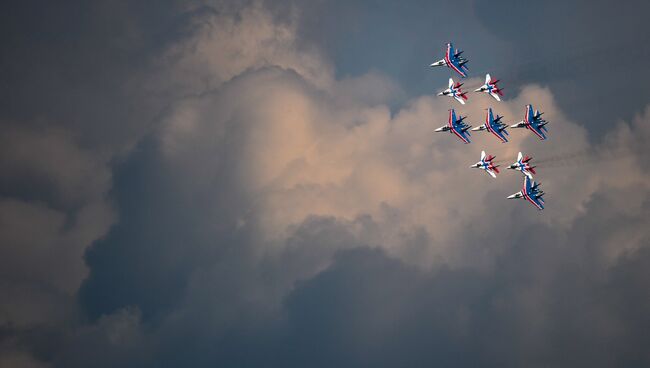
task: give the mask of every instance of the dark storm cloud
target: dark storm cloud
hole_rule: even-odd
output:
[[[614,152],[630,146],[632,154],[595,172],[582,168],[546,175],[553,193],[546,213],[538,214],[522,203],[503,202],[509,179],[487,189],[483,181],[468,180],[455,169],[469,154],[446,140],[430,144],[431,116],[445,110],[444,103],[421,97],[401,107],[400,101],[429,91],[441,73],[426,75],[433,51],[451,38],[472,52],[473,72],[496,69],[517,82],[549,83],[552,92],[528,85],[518,97],[518,86],[509,86],[511,98],[544,100],[552,115],[565,116],[555,107],[563,77],[571,77],[561,64],[530,59],[499,60],[497,50],[508,56],[528,54],[536,46],[552,56],[558,46],[512,19],[532,10],[511,4],[461,2],[392,4],[318,1],[298,5],[297,13],[285,4],[231,3],[68,3],[47,8],[24,2],[3,15],[3,71],[2,120],[11,134],[3,140],[0,170],[11,178],[0,186],[0,228],[2,232],[0,301],[0,365],[41,367],[278,366],[648,366],[650,240],[647,177],[635,166],[646,152],[648,112],[642,113],[604,139]],[[557,25],[547,37],[558,37],[578,29],[561,47],[588,39],[601,13],[582,14],[579,27],[548,4],[540,13]],[[587,152],[603,146],[588,145],[581,129],[565,118],[553,140]],[[604,55],[599,44],[591,42],[569,56],[579,61]],[[595,69],[591,63],[575,76],[580,83]],[[648,101],[647,94],[638,93],[637,112]],[[565,4],[562,13],[582,9]],[[458,27],[447,27],[450,17],[459,21]],[[504,151],[520,148],[514,141]]]
[[[433,364],[440,366],[644,366],[650,357],[643,347],[648,344],[648,337],[642,331],[648,328],[647,307],[648,293],[647,270],[650,254],[647,247],[626,255],[611,269],[585,264],[584,258],[591,255],[570,248],[571,243],[559,243],[541,234],[535,238],[520,241],[501,256],[495,273],[486,275],[469,270],[443,270],[428,274],[411,269],[376,252],[356,251],[340,255],[332,267],[296,290],[288,299],[289,326],[293,334],[289,340],[296,349],[295,366],[428,366]],[[645,292],[629,294],[627,287],[614,291],[623,279],[637,284],[632,289]]]
[[[221,160],[209,185],[201,184],[191,167],[179,167],[163,159],[163,143],[153,138],[144,142],[124,165],[116,170],[115,198],[124,216],[111,235],[91,249],[87,259],[93,271],[81,294],[85,308],[94,316],[115,314],[134,304],[144,312],[133,328],[146,337],[132,351],[142,346],[143,356],[124,355],[124,361],[150,366],[188,364],[199,366],[224,365],[261,366],[430,366],[524,365],[539,366],[604,366],[645,363],[642,308],[625,309],[638,298],[646,298],[647,282],[642,272],[648,260],[647,235],[636,241],[623,235],[637,232],[650,217],[645,204],[640,211],[625,216],[613,209],[621,205],[600,194],[587,204],[586,215],[579,216],[570,230],[528,222],[529,208],[522,206],[512,213],[492,213],[487,233],[478,226],[469,226],[456,251],[468,266],[454,268],[444,265],[428,271],[392,257],[355,234],[376,233],[381,225],[368,215],[351,222],[312,216],[292,229],[284,250],[259,258],[250,225],[233,223],[232,219],[247,200],[235,177],[237,164]],[[263,96],[270,75],[283,83],[271,85],[303,84],[294,73],[274,69],[249,72],[190,106],[208,106],[207,129],[220,120],[219,112],[229,111],[231,91],[247,91],[246,85],[255,85]],[[228,137],[243,137],[247,122],[227,113]],[[621,235],[630,251],[610,260],[613,244]],[[222,153],[238,157],[245,155],[231,139],[220,137],[231,146]],[[61,365],[74,366],[75,349],[57,358]],[[614,292],[621,280],[633,284],[634,292]],[[504,199],[490,194],[488,207],[498,208]],[[101,350],[106,337],[100,337],[85,351]],[[424,244],[431,239],[425,231]],[[335,253],[348,247],[357,249]]]
[[[620,119],[629,120],[644,109],[647,102],[647,86],[650,82],[650,74],[644,66],[650,55],[648,26],[642,15],[648,10],[648,4],[629,1],[615,3],[600,1],[547,2],[526,6],[515,1],[504,1],[497,4],[476,2],[477,12],[484,15],[480,19],[493,33],[512,42],[519,57],[511,64],[512,72],[505,75],[523,83],[537,80],[547,84],[561,97],[560,104],[570,117],[585,123],[597,139]],[[501,18],[508,13],[507,21]]]
[[[493,270],[484,272],[469,268],[423,271],[388,256],[380,250],[363,247],[338,253],[332,265],[315,277],[300,282],[284,302],[284,312],[270,311],[268,306],[246,295],[262,284],[269,285],[262,279],[279,273],[264,267],[248,267],[231,256],[227,258],[229,264],[219,264],[195,279],[182,313],[158,332],[162,337],[148,336],[153,341],[159,341],[159,352],[146,358],[149,366],[193,364],[197,366],[221,365],[346,366],[372,365],[379,366],[519,366],[644,366],[650,358],[644,348],[648,342],[645,332],[650,326],[647,318],[650,256],[647,245],[624,254],[610,267],[599,252],[607,245],[601,240],[619,231],[627,231],[650,219],[647,206],[641,218],[617,218],[598,197],[590,206],[590,217],[579,219],[575,228],[567,237],[548,234],[553,230],[526,228],[526,233],[509,244],[497,260]],[[314,219],[305,224],[299,233],[309,232],[313,236],[298,235],[308,245],[323,241],[323,232],[339,237],[347,232],[329,219]],[[288,253],[276,261],[278,266],[300,264],[308,255],[296,258]],[[596,224],[601,224],[598,233],[593,233]]]
[[[141,120],[150,120],[152,111],[146,111],[150,103],[132,86],[139,81],[150,66],[150,55],[172,37],[173,22],[178,18],[173,1],[157,2],[104,2],[69,1],[55,5],[36,1],[25,1],[8,4],[0,22],[3,52],[0,61],[2,90],[0,100],[1,118],[22,124],[71,127],[83,135],[85,145],[104,146],[118,144],[141,131],[144,124]],[[139,95],[135,104],[134,95]]]
[[[513,96],[525,83],[539,83],[550,87],[569,117],[588,126],[594,138],[599,139],[620,119],[629,120],[646,106],[650,76],[646,64],[650,51],[647,46],[649,30],[644,14],[648,11],[648,4],[631,1],[616,3],[605,1],[553,1],[531,4],[514,1],[416,1],[393,3],[360,0],[345,2],[312,1],[304,10],[303,34],[306,40],[322,45],[337,62],[338,72],[343,75],[364,73],[370,65],[396,77],[409,95],[429,94],[446,84],[446,80],[427,67],[426,61],[438,59],[445,42],[453,41],[467,53],[471,76],[480,76],[488,72],[501,79],[507,98]]]

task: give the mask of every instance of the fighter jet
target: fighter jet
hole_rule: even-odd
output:
[[[530,165],[530,160],[533,158],[528,156],[523,157],[522,153],[520,151],[518,154],[517,161],[509,166],[508,169],[511,169],[520,171],[531,180],[533,179],[533,174],[536,174],[534,167]]]
[[[508,199],[512,199],[523,198],[535,206],[537,209],[542,210],[544,209],[544,201],[543,196],[545,193],[541,190],[539,188],[541,184],[533,182],[528,176],[524,176],[522,190],[518,192],[507,197]]]
[[[484,170],[490,175],[494,178],[496,178],[496,176],[499,172],[498,165],[494,165],[492,161],[495,157],[491,155],[486,155],[485,151],[482,151],[480,161],[469,167],[472,168],[479,168]]]
[[[486,115],[485,123],[471,130],[478,131],[486,130],[491,133],[495,135],[502,143],[509,142],[505,136],[509,133],[506,131],[507,125],[501,122],[502,116],[497,115],[495,119],[491,108],[488,108]]]
[[[439,93],[438,92],[438,96],[449,96],[455,98],[459,102],[464,105],[467,99],[466,92],[462,92],[460,87],[464,84],[459,82],[455,83],[451,77],[449,80],[449,88]]]
[[[538,110],[533,113],[533,109],[532,105],[527,105],[524,120],[516,124],[511,125],[511,128],[525,128],[530,130],[541,140],[545,140],[546,138],[545,132],[548,132],[545,126],[548,122],[542,119],[541,116],[543,113],[538,111]]]
[[[462,116],[457,119],[454,109],[449,110],[448,124],[435,130],[437,132],[450,132],[454,134],[465,143],[470,143],[469,137],[470,133],[467,131],[472,127],[462,121],[467,117],[462,117]]]
[[[460,55],[464,52],[460,50],[455,50],[452,43],[447,43],[447,50],[444,58],[438,61],[431,64],[430,67],[442,66],[446,66],[452,69],[458,73],[462,77],[466,77],[468,69],[465,64],[469,61],[461,56]]]
[[[498,101],[501,101],[499,96],[503,96],[502,89],[500,89],[497,85],[498,80],[492,81],[490,75],[486,74],[485,84],[479,88],[474,91],[477,92],[483,92],[487,93],[493,97]]]

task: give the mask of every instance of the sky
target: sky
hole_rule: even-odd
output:
[[[650,183],[649,168],[650,115],[647,6],[637,2],[575,1],[526,3],[518,1],[340,1],[208,0],[9,2],[0,16],[0,367],[8,367],[520,367],[650,367]],[[540,142],[528,131],[511,129],[509,143],[502,144],[485,132],[474,132],[469,146],[434,129],[445,124],[450,107],[477,127],[490,106],[510,124],[522,120],[526,103],[544,112],[550,139]],[[428,67],[441,57],[449,40],[465,51],[470,71],[464,87],[476,89],[489,72],[505,90],[502,103],[470,91],[467,105],[436,95],[453,75],[449,69]],[[522,151],[538,162],[536,178],[546,193],[546,210],[538,211],[525,201],[505,199],[520,189],[521,175],[504,169],[496,179],[470,168],[484,150],[496,156],[503,169]]]

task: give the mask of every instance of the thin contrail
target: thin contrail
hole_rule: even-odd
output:
[[[590,148],[577,151],[543,157],[543,156],[538,159],[533,159],[534,164],[544,168],[580,166],[599,163],[600,162],[621,159],[631,156],[634,153],[625,147],[617,148],[603,148],[601,147],[597,149]]]

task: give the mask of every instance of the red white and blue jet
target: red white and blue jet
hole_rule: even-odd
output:
[[[453,79],[450,77],[449,82],[448,89],[447,89],[439,93],[438,92],[438,96],[447,96],[455,98],[459,102],[464,105],[466,100],[469,98],[466,95],[467,92],[462,92],[461,86],[464,84],[459,82],[454,83]]]
[[[522,190],[518,192],[507,197],[509,199],[515,199],[522,198],[534,205],[537,209],[542,210],[544,209],[544,202],[543,195],[545,194],[540,188],[541,183],[536,183],[531,179],[527,176],[523,176],[523,183]]]
[[[455,50],[452,43],[447,43],[447,50],[444,58],[438,61],[431,64],[430,67],[442,66],[446,66],[452,69],[456,72],[463,77],[467,77],[468,68],[464,65],[469,61],[461,56],[460,55],[464,52],[460,50]]]
[[[437,132],[449,132],[454,134],[465,143],[470,143],[469,137],[470,133],[467,131],[472,127],[462,121],[467,117],[460,116],[462,117],[457,118],[454,109],[449,110],[448,124],[435,130]]]
[[[517,161],[509,166],[508,169],[511,169],[520,171],[526,176],[530,179],[533,179],[533,175],[537,172],[534,170],[535,166],[531,166],[531,161],[532,157],[526,156],[524,157],[520,151],[518,154]]]
[[[501,101],[499,96],[503,96],[502,89],[500,89],[497,85],[498,80],[492,81],[490,75],[491,74],[486,74],[485,84],[479,88],[474,91],[477,92],[483,92],[487,93],[497,100],[497,101]]]
[[[493,160],[496,156],[490,155],[486,155],[485,151],[482,151],[480,161],[469,167],[472,168],[479,168],[485,170],[488,174],[494,178],[496,178],[496,176],[499,172],[498,165],[494,165]]]
[[[542,112],[537,111],[533,112],[533,108],[532,105],[527,105],[524,120],[518,123],[510,126],[513,128],[525,128],[530,130],[541,140],[545,140],[546,138],[545,132],[548,132],[545,126],[548,122],[541,118]]]
[[[494,135],[503,143],[508,142],[507,138],[505,136],[509,134],[506,130],[507,124],[501,122],[502,116],[497,115],[495,119],[491,108],[489,108],[486,114],[485,123],[471,130],[480,131],[486,130]]]

